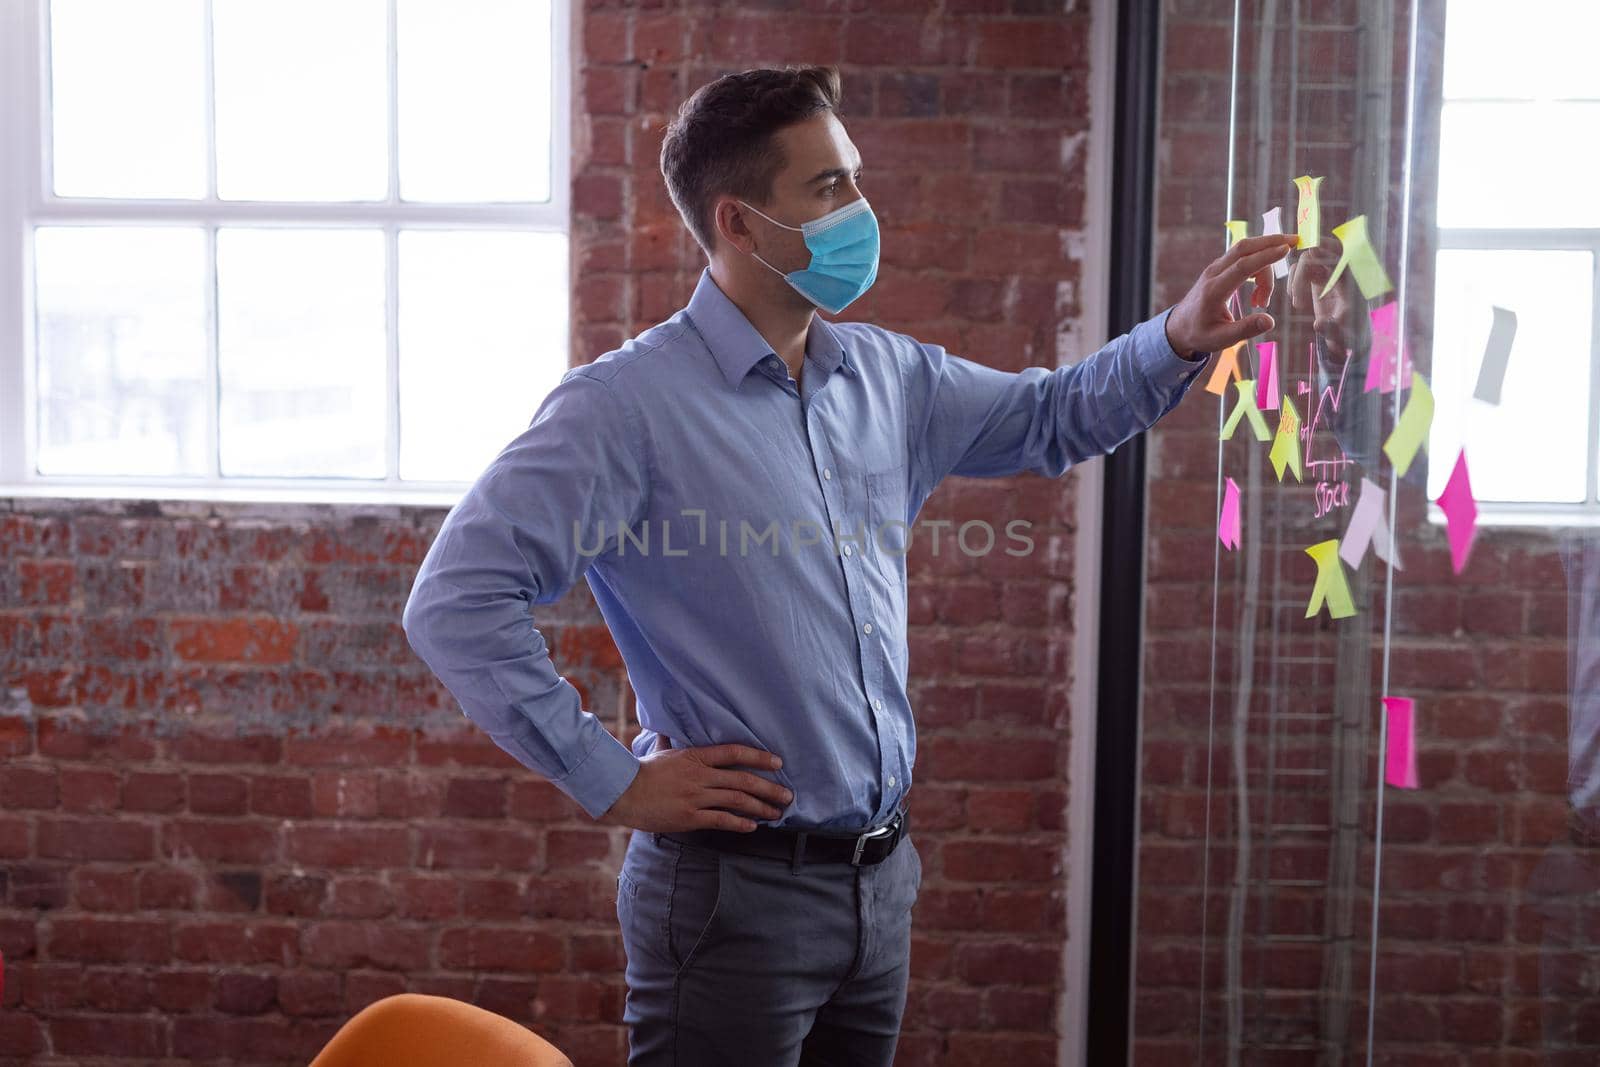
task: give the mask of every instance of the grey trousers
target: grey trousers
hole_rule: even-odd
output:
[[[912,909],[920,887],[922,865],[908,830],[889,857],[879,864],[805,863],[795,872],[790,861],[712,850],[634,829],[618,879],[617,910],[627,960],[625,1018],[630,1033],[629,1067],[891,1067],[906,1001]]]

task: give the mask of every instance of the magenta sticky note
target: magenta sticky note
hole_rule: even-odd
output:
[[[1371,341],[1367,375],[1364,385],[1364,392],[1378,391],[1385,394],[1393,392],[1399,383],[1410,380],[1411,363],[1408,349],[1401,354],[1404,347],[1400,341],[1396,302],[1391,301],[1370,311]]]
[[[1414,702],[1412,698],[1384,697],[1382,701],[1387,715],[1387,742],[1385,780],[1387,784],[1401,788],[1414,789],[1419,788],[1414,733]]]
[[[1226,479],[1226,483],[1218,526],[1218,537],[1222,544],[1230,550],[1236,549],[1239,545],[1241,536],[1240,489],[1231,477]]]
[[[1279,408],[1279,376],[1275,356],[1276,343],[1272,342],[1261,342],[1256,346],[1260,355],[1256,399],[1258,410],[1275,410]]]
[[[1471,486],[1465,451],[1461,450],[1451,475],[1437,502],[1447,519],[1447,535],[1450,546],[1454,573],[1460,574],[1468,561],[1475,537],[1477,509]]]

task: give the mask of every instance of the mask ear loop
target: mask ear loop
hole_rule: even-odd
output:
[[[801,228],[788,226],[771,218],[741,199],[738,202],[774,224],[787,229],[803,231]],[[787,279],[787,274],[773,266],[758,254],[752,251],[750,254],[769,269],[783,278]]]

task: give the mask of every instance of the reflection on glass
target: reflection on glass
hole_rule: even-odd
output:
[[[545,0],[473,0],[469,3],[438,4],[428,0],[400,0],[397,7],[400,193],[405,200],[468,202],[548,200],[550,196],[551,10]]]
[[[34,234],[38,352],[38,473],[46,475],[204,475],[208,466],[205,448],[206,315],[204,294],[205,237],[199,228],[89,227],[44,227]]]
[[[160,4],[137,4],[119,0],[54,0],[49,6],[51,143],[54,193],[66,197],[202,198],[206,188],[204,117],[204,7],[201,0],[169,0]]]
[[[400,477],[407,480],[473,480],[512,438],[525,429],[543,398],[568,368],[568,244],[565,234],[403,230],[399,238],[400,389],[401,433]]]
[[[1442,493],[1458,450],[1465,444],[1470,458],[1472,486],[1478,500],[1577,503],[1586,499],[1594,256],[1586,251],[1442,250],[1437,255],[1432,381],[1436,409],[1429,441],[1429,499]],[[1473,398],[1495,304],[1517,312],[1518,327],[1498,406]]]
[[[230,0],[214,4],[218,197],[225,199],[289,200],[381,200],[387,196],[387,100],[386,15],[383,0],[343,0],[334,4],[305,0],[276,0],[271,5]]]
[[[221,462],[223,475],[384,477],[385,471],[385,254],[380,230],[249,229],[224,227],[218,234],[219,365],[221,390]]]

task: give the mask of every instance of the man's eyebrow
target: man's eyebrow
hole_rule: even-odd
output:
[[[814,184],[824,179],[835,178],[841,178],[847,176],[850,172],[843,168],[839,168],[835,167],[824,170],[820,172],[806,182],[807,185]],[[858,161],[857,170],[861,169],[861,165]]]

